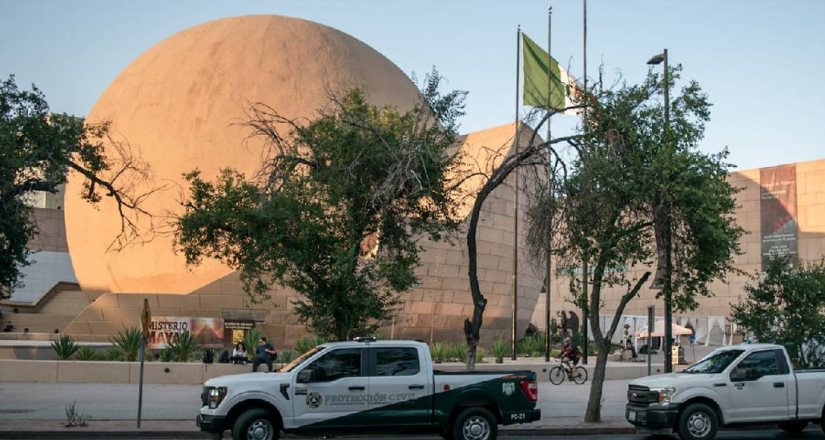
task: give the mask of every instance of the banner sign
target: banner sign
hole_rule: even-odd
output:
[[[796,170],[795,165],[786,165],[782,166],[760,169],[760,205],[762,266],[764,270],[770,256],[789,256],[795,263],[798,251],[797,189]]]
[[[170,343],[177,342],[182,332],[189,331],[198,346],[205,347],[219,348],[223,346],[224,331],[222,319],[212,318],[168,317],[152,317],[149,331],[149,335],[147,348],[154,349],[161,349],[167,347]]]
[[[225,320],[224,321],[224,330],[249,330],[255,328],[255,321]]]

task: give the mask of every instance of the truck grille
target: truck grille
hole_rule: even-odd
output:
[[[649,388],[644,386],[631,385],[628,387],[627,396],[628,402],[635,405],[646,406],[657,401],[658,397],[658,392],[651,392]]]
[[[202,392],[201,394],[202,406],[207,406],[208,404],[208,387],[204,387]]]

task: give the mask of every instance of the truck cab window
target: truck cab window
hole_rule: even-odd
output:
[[[775,351],[771,350],[769,351],[765,351],[755,352],[746,357],[737,367],[740,369],[751,369],[757,376],[776,375],[780,374],[780,370]]]
[[[361,376],[361,349],[340,349],[329,352],[316,360],[305,368],[310,371],[309,382],[328,382],[348,377],[356,377]]]
[[[375,348],[376,356],[376,376],[411,376],[419,373],[420,369],[418,354],[416,348]]]

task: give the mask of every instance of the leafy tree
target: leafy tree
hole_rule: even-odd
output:
[[[31,209],[26,203],[26,196],[35,191],[57,193],[70,172],[77,172],[85,178],[82,197],[90,203],[97,203],[104,196],[113,198],[116,202],[121,220],[121,233],[113,240],[113,248],[119,248],[140,237],[144,226],[151,223],[152,216],[140,208],[141,201],[155,190],[138,193],[136,183],[149,180],[148,168],[132,153],[128,143],[116,141],[110,137],[107,124],[84,124],[84,119],[64,114],[51,113],[43,93],[34,86],[28,91],[19,89],[13,75],[0,83],[0,299],[8,297],[13,289],[22,285],[20,269],[29,263],[27,244],[38,232]],[[112,154],[107,155],[102,145],[105,140],[112,146]]]
[[[780,344],[785,346],[793,362],[803,368],[821,367],[825,366],[825,302],[825,260],[805,265],[795,266],[788,258],[778,257],[770,260],[755,286],[749,283],[745,288],[747,296],[742,303],[732,305],[732,320],[752,334],[757,336],[760,341]]]
[[[249,178],[234,170],[225,169],[214,182],[205,181],[197,170],[187,174],[192,193],[178,222],[177,242],[192,265],[205,257],[219,259],[239,271],[244,288],[256,301],[266,297],[270,285],[275,282],[290,287],[302,295],[295,303],[300,321],[324,338],[345,339],[358,334],[369,334],[392,313],[398,294],[418,284],[414,271],[419,261],[419,237],[442,238],[456,227],[452,189],[445,178],[457,165],[451,150],[457,139],[456,120],[462,113],[464,93],[456,91],[442,96],[438,91],[439,76],[435,73],[427,78],[422,101],[411,111],[403,113],[392,107],[379,108],[367,103],[361,90],[353,90],[331,100],[331,109],[322,110],[318,118],[309,122],[291,121],[263,103],[251,106],[249,128],[268,143],[267,158],[257,176]]]
[[[648,270],[637,277],[627,269],[649,266],[661,253],[657,246],[657,209],[661,208],[660,197],[667,197],[673,247],[673,299],[676,310],[694,308],[696,295],[711,295],[706,283],[733,270],[731,256],[739,251],[738,240],[742,231],[734,222],[734,190],[726,180],[728,166],[724,161],[726,153],[707,155],[695,150],[709,116],[709,103],[697,83],[691,82],[671,104],[671,125],[667,139],[662,136],[662,108],[653,98],[663,88],[660,79],[652,72],[641,85],[623,85],[615,90],[600,91],[584,124],[580,128],[580,137],[573,141],[578,155],[568,166],[569,173],[554,181],[556,192],[536,201],[530,218],[533,253],[545,252],[549,219],[553,221],[554,253],[565,267],[587,266],[585,281],[571,276],[571,290],[575,300],[586,312],[598,352],[585,422],[599,422],[606,363],[613,337],[625,308],[652,275]],[[602,329],[600,317],[605,289],[623,291],[608,329]],[[678,77],[678,68],[669,76]]]

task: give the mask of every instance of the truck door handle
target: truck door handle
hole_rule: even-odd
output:
[[[363,386],[350,386],[348,389],[351,391],[361,391],[365,390],[365,387]]]
[[[424,386],[422,385],[410,385],[408,388],[411,390],[423,390],[424,388]]]
[[[782,382],[777,382],[773,384],[774,389],[775,388],[784,388],[785,384]]]

